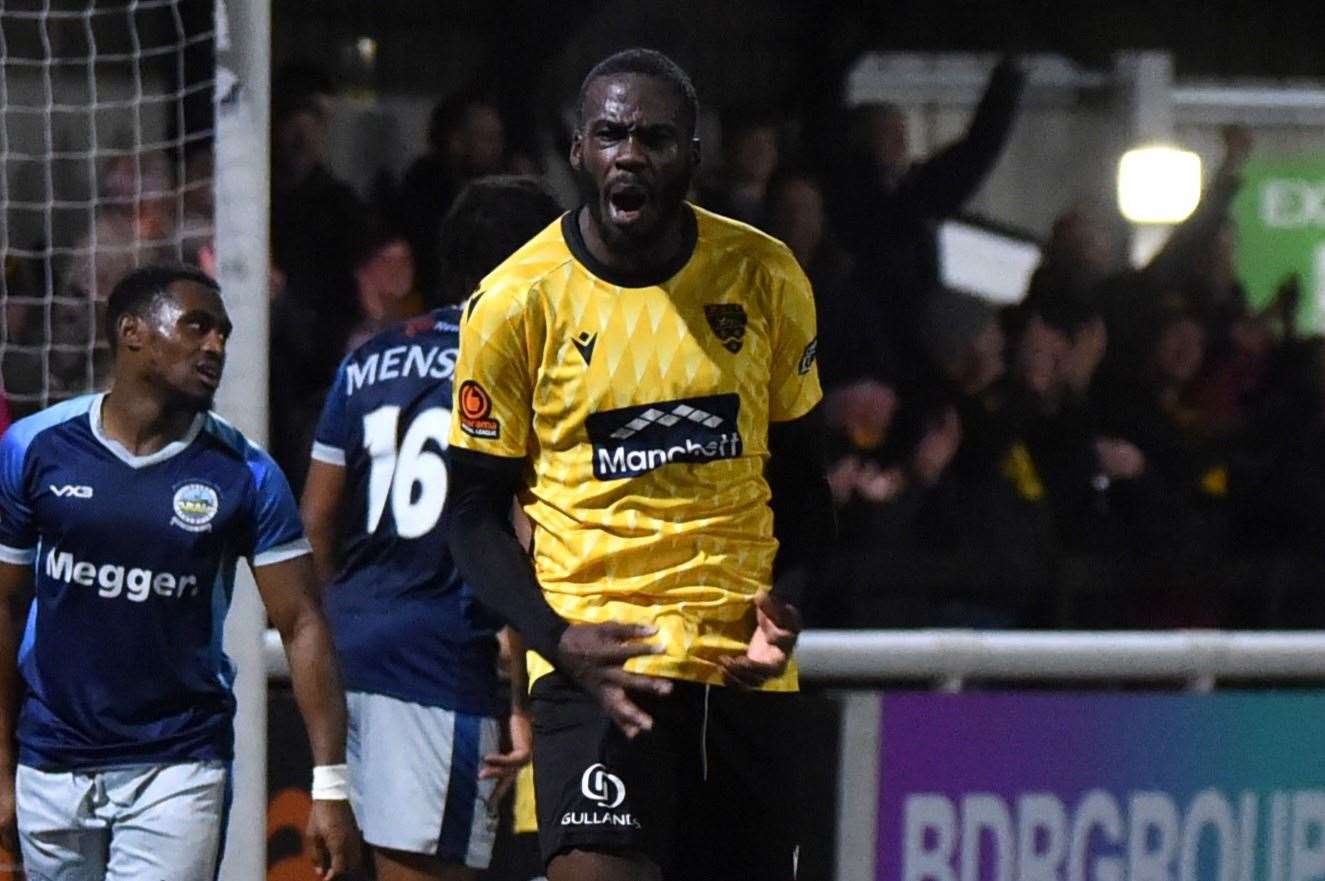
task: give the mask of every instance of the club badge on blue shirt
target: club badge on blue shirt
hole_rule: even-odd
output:
[[[219,509],[219,492],[213,485],[197,481],[190,481],[176,487],[173,499],[173,507],[174,515],[171,520],[171,524],[187,531],[199,533],[208,531]]]

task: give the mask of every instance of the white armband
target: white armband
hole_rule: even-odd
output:
[[[313,800],[340,801],[349,800],[349,773],[347,764],[314,766],[312,776],[311,796]]]

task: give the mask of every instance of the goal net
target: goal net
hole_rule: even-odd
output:
[[[15,418],[103,385],[109,361],[102,323],[111,288],[126,271],[148,262],[173,259],[196,263],[219,278],[237,333],[228,346],[229,362],[216,407],[250,436],[261,441],[266,431],[267,106],[271,3],[258,0],[0,0],[0,361],[0,386]],[[226,623],[225,650],[238,666],[236,736],[239,748],[231,775],[234,797],[220,877],[225,881],[263,877],[266,866],[266,706],[262,643],[266,616],[248,575],[240,572]],[[15,876],[0,853],[0,881]]]
[[[160,260],[205,261],[210,253],[213,219],[213,95],[216,66],[212,0],[3,0],[0,4],[0,273],[0,378],[13,416],[25,415],[51,403],[98,388],[105,378],[108,356],[102,325],[105,303],[115,282],[133,266]]]

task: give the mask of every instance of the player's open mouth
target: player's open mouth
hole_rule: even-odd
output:
[[[649,202],[649,191],[643,187],[632,185],[626,185],[613,190],[609,195],[608,201],[612,218],[618,223],[628,223],[637,220]]]
[[[222,371],[221,365],[207,362],[203,362],[195,366],[195,371],[203,380],[208,385],[214,387],[218,386],[221,379]]]

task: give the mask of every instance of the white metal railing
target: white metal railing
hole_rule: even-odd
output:
[[[1267,679],[1281,681],[1325,680],[1325,634],[1313,632],[1242,632],[1195,630],[1156,632],[1118,631],[1113,632],[928,630],[912,631],[852,630],[844,631],[807,631],[802,636],[796,653],[805,679],[832,683],[913,680],[956,691],[969,680],[1172,681],[1192,690],[1209,690],[1221,679]],[[288,667],[277,633],[267,631],[264,656],[268,677],[288,677]]]
[[[1325,122],[1325,85],[1317,81],[1300,82],[1290,85],[1246,81],[1241,83],[1187,83],[1175,86],[1171,92],[1174,114],[1179,122],[1187,124],[1219,125],[1236,124],[1250,126],[1318,126]]]
[[[1263,125],[1319,125],[1325,118],[1325,81],[1308,79],[1276,80],[1246,78],[1231,80],[1172,79],[1172,63],[1167,53],[1140,53],[1165,60],[1170,82],[1165,96],[1178,122],[1187,123]],[[885,52],[864,54],[850,70],[847,85],[847,102],[892,101],[906,105],[973,106],[987,84],[989,71],[998,56],[993,53],[954,53]],[[1111,72],[1083,68],[1060,56],[1040,53],[1024,56],[1021,63],[1028,76],[1027,103],[1075,104],[1075,92],[1119,88],[1124,79],[1119,60],[1139,53],[1122,53]]]
[[[884,631],[822,631],[806,633],[797,652],[806,677],[824,681],[921,679],[935,681],[954,691],[967,679],[1024,680],[1097,680],[1174,681],[1196,690],[1208,690],[1220,679],[1325,680],[1325,634],[1310,632],[1239,632],[1204,630],[1167,631],[1057,632],[933,630],[908,632]]]

